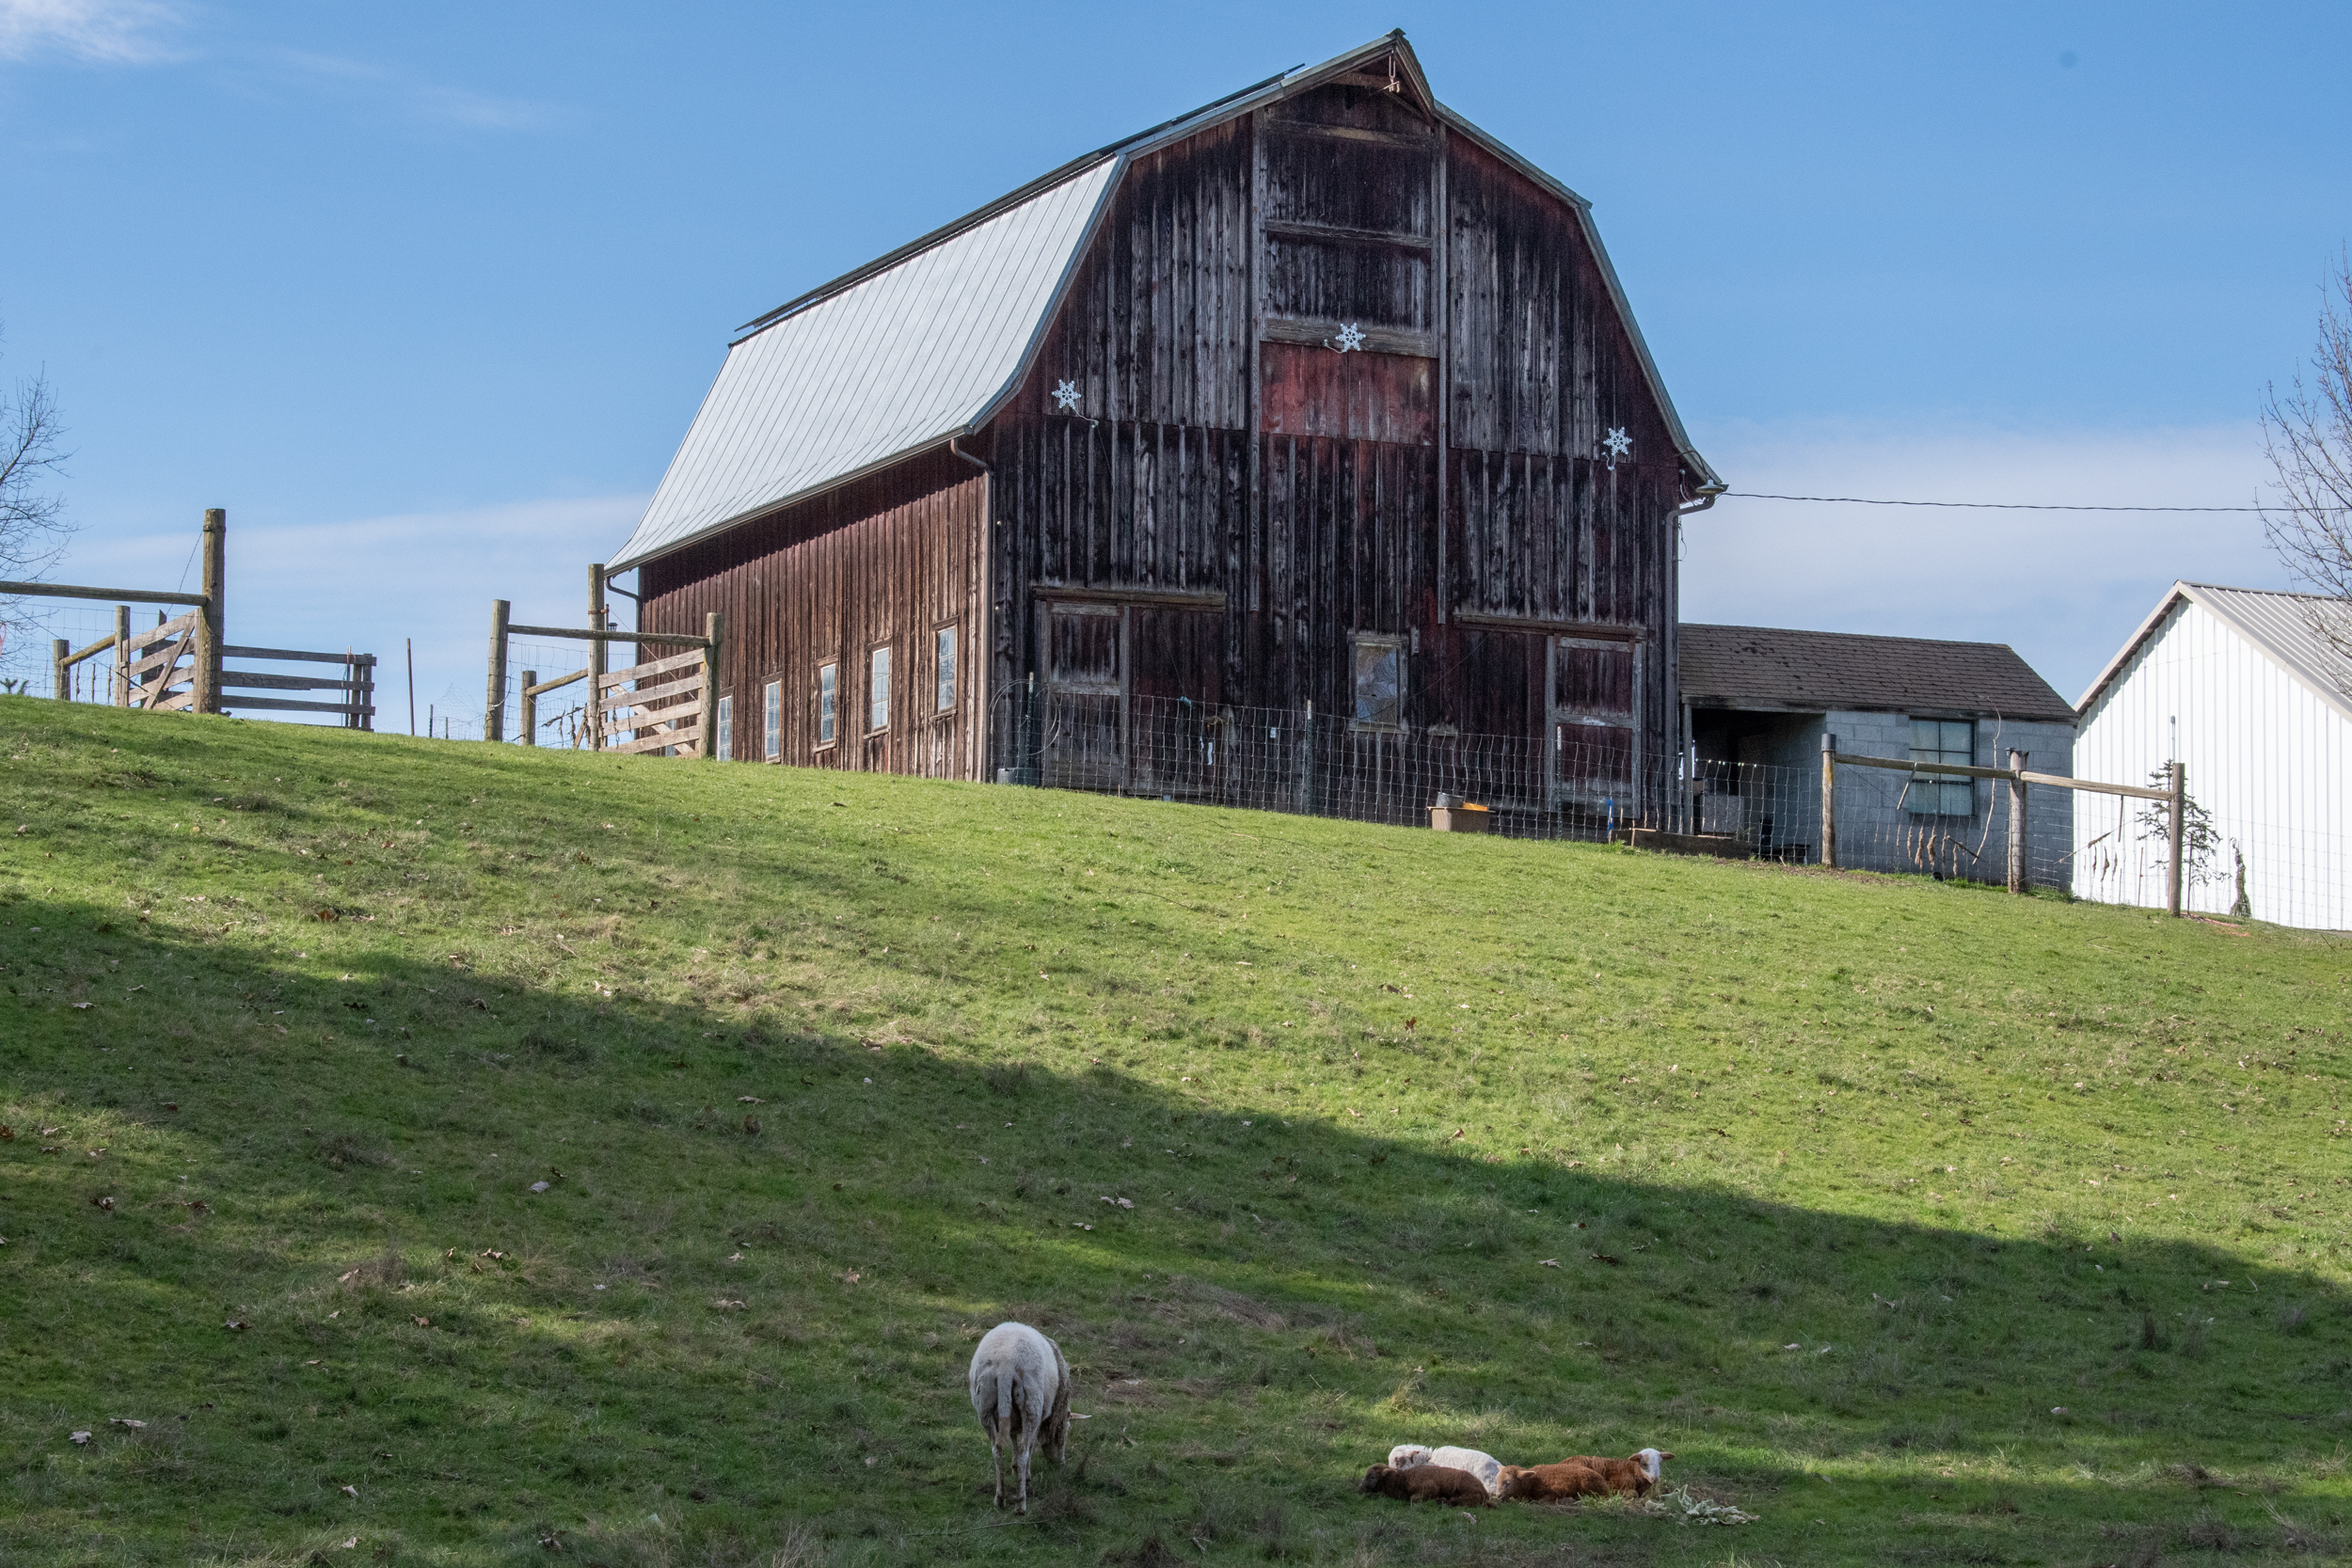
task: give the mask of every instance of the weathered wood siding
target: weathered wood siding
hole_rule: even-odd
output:
[[[1572,207],[1391,95],[1348,85],[1310,93],[1141,159],[1120,190],[1026,384],[996,422],[993,682],[1006,693],[1054,676],[1040,607],[1075,594],[1136,606],[1183,601],[1184,635],[1129,632],[1123,689],[1346,717],[1353,709],[1352,635],[1408,637],[1406,723],[1539,738],[1555,734],[1554,637],[1613,635],[1633,649],[1640,750],[1655,757],[1670,746],[1674,511],[1682,495],[1679,458]],[[1611,468],[1599,443],[1623,427],[1633,448]],[[1000,724],[994,762],[1017,767],[1020,739]],[[1354,353],[1336,346],[1351,323],[1363,336]]]
[[[1573,205],[1422,112],[1376,68],[1262,108],[1133,160],[1042,338],[1031,373],[968,449],[993,466],[988,477],[936,452],[646,567],[648,625],[697,626],[706,609],[729,615],[737,755],[757,752],[763,682],[784,679],[786,759],[977,778],[1039,765],[1052,727],[1037,722],[1031,682],[1090,749],[1071,778],[1118,772],[1130,715],[1154,698],[1299,710],[1344,726],[1354,709],[1354,638],[1385,637],[1404,651],[1402,724],[1349,731],[1372,762],[1406,736],[1491,733],[1603,758],[1574,790],[1562,763],[1557,798],[1624,800],[1617,762],[1665,755],[1672,735],[1676,506],[1684,494],[1679,456]],[[930,631],[958,624],[965,673],[954,711],[936,720],[910,705],[930,690]],[[886,733],[861,739],[866,652],[885,639],[897,647],[897,709]],[[816,666],[840,660],[843,741],[828,754],[813,746]],[[1600,445],[1613,428],[1632,443],[1613,467]]]
[[[708,610],[727,617],[722,690],[733,694],[733,757],[756,761],[764,755],[764,688],[780,682],[783,762],[964,779],[981,777],[980,588],[986,479],[969,466],[942,451],[735,529],[718,538],[646,564],[641,626],[655,630],[700,630]],[[893,650],[888,724],[870,730],[867,699],[871,650],[885,645]],[[951,707],[937,707],[936,632],[956,627],[959,672]],[[838,668],[834,742],[818,742],[818,671],[829,661]]]

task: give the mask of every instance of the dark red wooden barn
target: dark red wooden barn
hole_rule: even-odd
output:
[[[1401,33],[1317,67],[1288,73],[1089,156],[757,319],[739,338],[614,573],[637,569],[644,628],[699,631],[707,610],[727,617],[723,753],[739,759],[1199,795],[1217,760],[1303,724],[1373,775],[1414,748],[1503,736],[1553,759],[1513,804],[1546,810],[1626,799],[1645,761],[1670,757],[1680,741],[1676,677],[1677,517],[1724,487],[1683,432],[1580,198],[1435,101]]]

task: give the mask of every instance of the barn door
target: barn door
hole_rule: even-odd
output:
[[[1639,816],[1634,786],[1638,771],[1639,664],[1636,642],[1561,636],[1550,639],[1549,714],[1553,768],[1553,805],[1587,808],[1623,820]]]
[[[1089,789],[1119,789],[1125,782],[1127,669],[1126,619],[1121,606],[1102,604],[1050,603],[1041,620],[1046,689],[1041,759],[1042,781],[1047,786]]]

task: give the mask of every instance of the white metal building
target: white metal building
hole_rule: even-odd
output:
[[[2177,582],[2079,701],[2074,772],[2079,777],[2145,784],[2171,760],[2185,763],[2188,797],[2211,816],[2210,852],[2193,859],[2185,879],[2185,908],[2310,928],[2352,929],[2352,664],[2331,646],[2321,626],[2352,624],[2342,603],[2311,595]],[[2088,795],[2075,805],[2074,888],[2079,897],[2160,908],[2165,903],[2165,848],[2160,804]]]

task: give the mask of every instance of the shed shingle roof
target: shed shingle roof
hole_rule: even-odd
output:
[[[1808,712],[1851,710],[1985,716],[2072,722],[2075,712],[2018,654],[2002,644],[1741,626],[1684,624],[1680,628],[1679,675],[1684,700],[1694,707],[1727,707]]]

